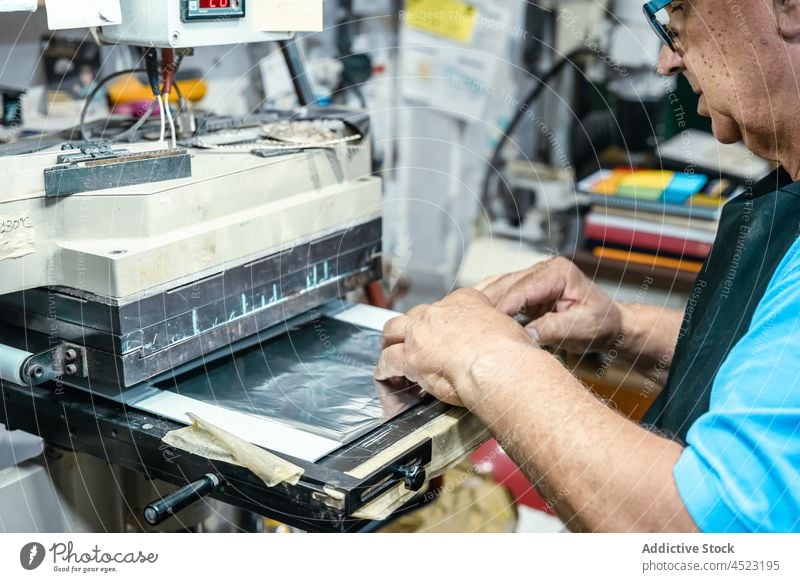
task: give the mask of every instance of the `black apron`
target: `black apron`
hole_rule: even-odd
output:
[[[783,257],[796,240],[800,223],[800,181],[793,184],[784,170],[778,170],[757,184],[753,190],[728,202],[723,209],[717,235],[711,252],[698,276],[687,306],[666,385],[642,422],[684,442],[690,426],[709,409],[711,389],[718,371],[732,349],[748,330],[754,313]]]

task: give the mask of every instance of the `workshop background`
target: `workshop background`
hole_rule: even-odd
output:
[[[324,0],[324,32],[301,34],[299,42],[317,105],[364,108],[371,118],[372,174],[383,179],[383,283],[376,303],[401,312],[489,276],[520,269],[557,254],[570,257],[615,298],[681,308],[714,233],[718,206],[745,184],[765,174],[771,167],[739,146],[720,146],[709,133],[708,122],[696,116],[696,98],[683,79],[662,79],[654,72],[660,44],[641,15],[641,0],[540,0]],[[135,64],[138,55],[126,46],[96,46],[86,30],[50,32],[42,9],[34,13],[10,13],[0,16],[0,88],[4,101],[0,142],[75,126],[84,101],[97,79]],[[544,500],[492,440],[430,488],[431,503],[374,527],[386,531],[561,531],[563,527],[551,510],[556,500]],[[178,78],[196,110],[241,117],[271,107],[296,107],[295,87],[275,42],[197,48]],[[62,494],[84,489],[83,503],[94,504],[89,484],[66,480],[54,486],[24,462],[42,453],[39,439],[0,429],[0,469],[29,471],[28,493],[38,497],[40,519],[56,506],[62,527],[81,527],[63,513]],[[598,354],[569,363],[584,381],[623,412],[639,419],[655,394],[642,395],[643,382],[606,355]],[[220,504],[194,521],[196,531],[236,530],[243,521],[237,510]],[[648,213],[633,217],[626,188],[652,191]],[[97,94],[88,112],[91,120],[108,116],[113,87]],[[260,520],[256,531],[290,531],[275,520]],[[679,208],[691,197],[708,212],[692,214]],[[0,481],[0,506],[14,493]],[[119,478],[118,470],[99,463],[96,480],[109,471]],[[119,507],[94,507],[93,511],[119,511]],[[667,228],[669,237],[648,236]],[[48,462],[74,462],[60,456]],[[97,527],[91,518],[82,527]],[[0,531],[13,527],[0,521]]]

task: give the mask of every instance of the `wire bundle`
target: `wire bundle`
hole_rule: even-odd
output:
[[[81,112],[79,130],[83,141],[90,141],[97,137],[91,135],[86,126],[86,117],[91,104],[101,89],[113,80],[123,76],[138,74],[146,74],[154,97],[148,107],[139,119],[130,127],[120,133],[110,136],[102,136],[109,141],[134,141],[137,132],[151,118],[157,106],[159,110],[160,127],[159,141],[163,143],[166,138],[166,130],[169,126],[171,147],[176,148],[177,140],[175,124],[169,101],[173,87],[178,95],[182,110],[184,100],[179,88],[175,81],[175,77],[183,58],[182,53],[175,61],[173,49],[163,49],[160,65],[156,48],[149,48],[145,53],[145,68],[127,69],[110,74],[96,83],[92,90],[87,96]]]

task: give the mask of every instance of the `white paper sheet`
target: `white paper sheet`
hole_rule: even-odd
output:
[[[119,0],[45,0],[49,30],[58,30],[113,25],[122,23],[121,9]]]
[[[387,322],[400,314],[396,312],[367,305],[359,304],[334,316],[334,318],[363,328],[372,329],[377,331],[381,331]]]
[[[318,32],[323,30],[323,0],[271,0],[254,2],[249,6],[253,13],[253,28],[258,31],[273,32],[289,31],[308,32]]]
[[[134,404],[136,409],[187,425],[192,424],[186,413],[191,413],[216,426],[246,441],[274,451],[312,462],[341,447],[340,442],[286,426],[270,420],[232,411],[170,392],[164,391]]]
[[[260,61],[259,66],[264,86],[264,92],[270,104],[277,107],[284,107],[289,108],[295,106],[297,97],[285,60],[281,52],[276,50]]]
[[[0,12],[12,12],[19,11],[34,12],[37,8],[37,0],[0,0]]]
[[[472,121],[480,119],[486,107],[499,61],[497,56],[476,50],[472,47],[450,42],[408,27],[403,33],[404,52],[401,75],[404,81],[404,96],[417,102]]]

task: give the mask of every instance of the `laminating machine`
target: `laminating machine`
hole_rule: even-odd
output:
[[[122,0],[123,23],[97,31],[103,41],[146,47],[147,72],[162,113],[170,118],[172,144],[165,136],[165,120],[157,141],[94,138],[20,141],[0,154],[0,381],[3,395],[0,422],[39,435],[48,443],[90,455],[180,488],[146,506],[145,519],[154,525],[206,494],[240,508],[312,531],[354,531],[407,505],[435,477],[487,439],[485,428],[470,414],[423,396],[417,387],[380,385],[372,380],[381,326],[394,313],[345,301],[347,294],[381,278],[381,181],[371,175],[369,120],[362,112],[311,106],[299,56],[289,33],[257,29],[254,1],[206,2],[199,0]],[[194,45],[260,41],[280,41],[303,107],[295,111],[263,111],[238,119],[207,116],[177,138],[166,98],[173,53]],[[131,139],[154,124],[141,122],[129,129]],[[188,427],[205,427],[204,439],[193,441]]]

